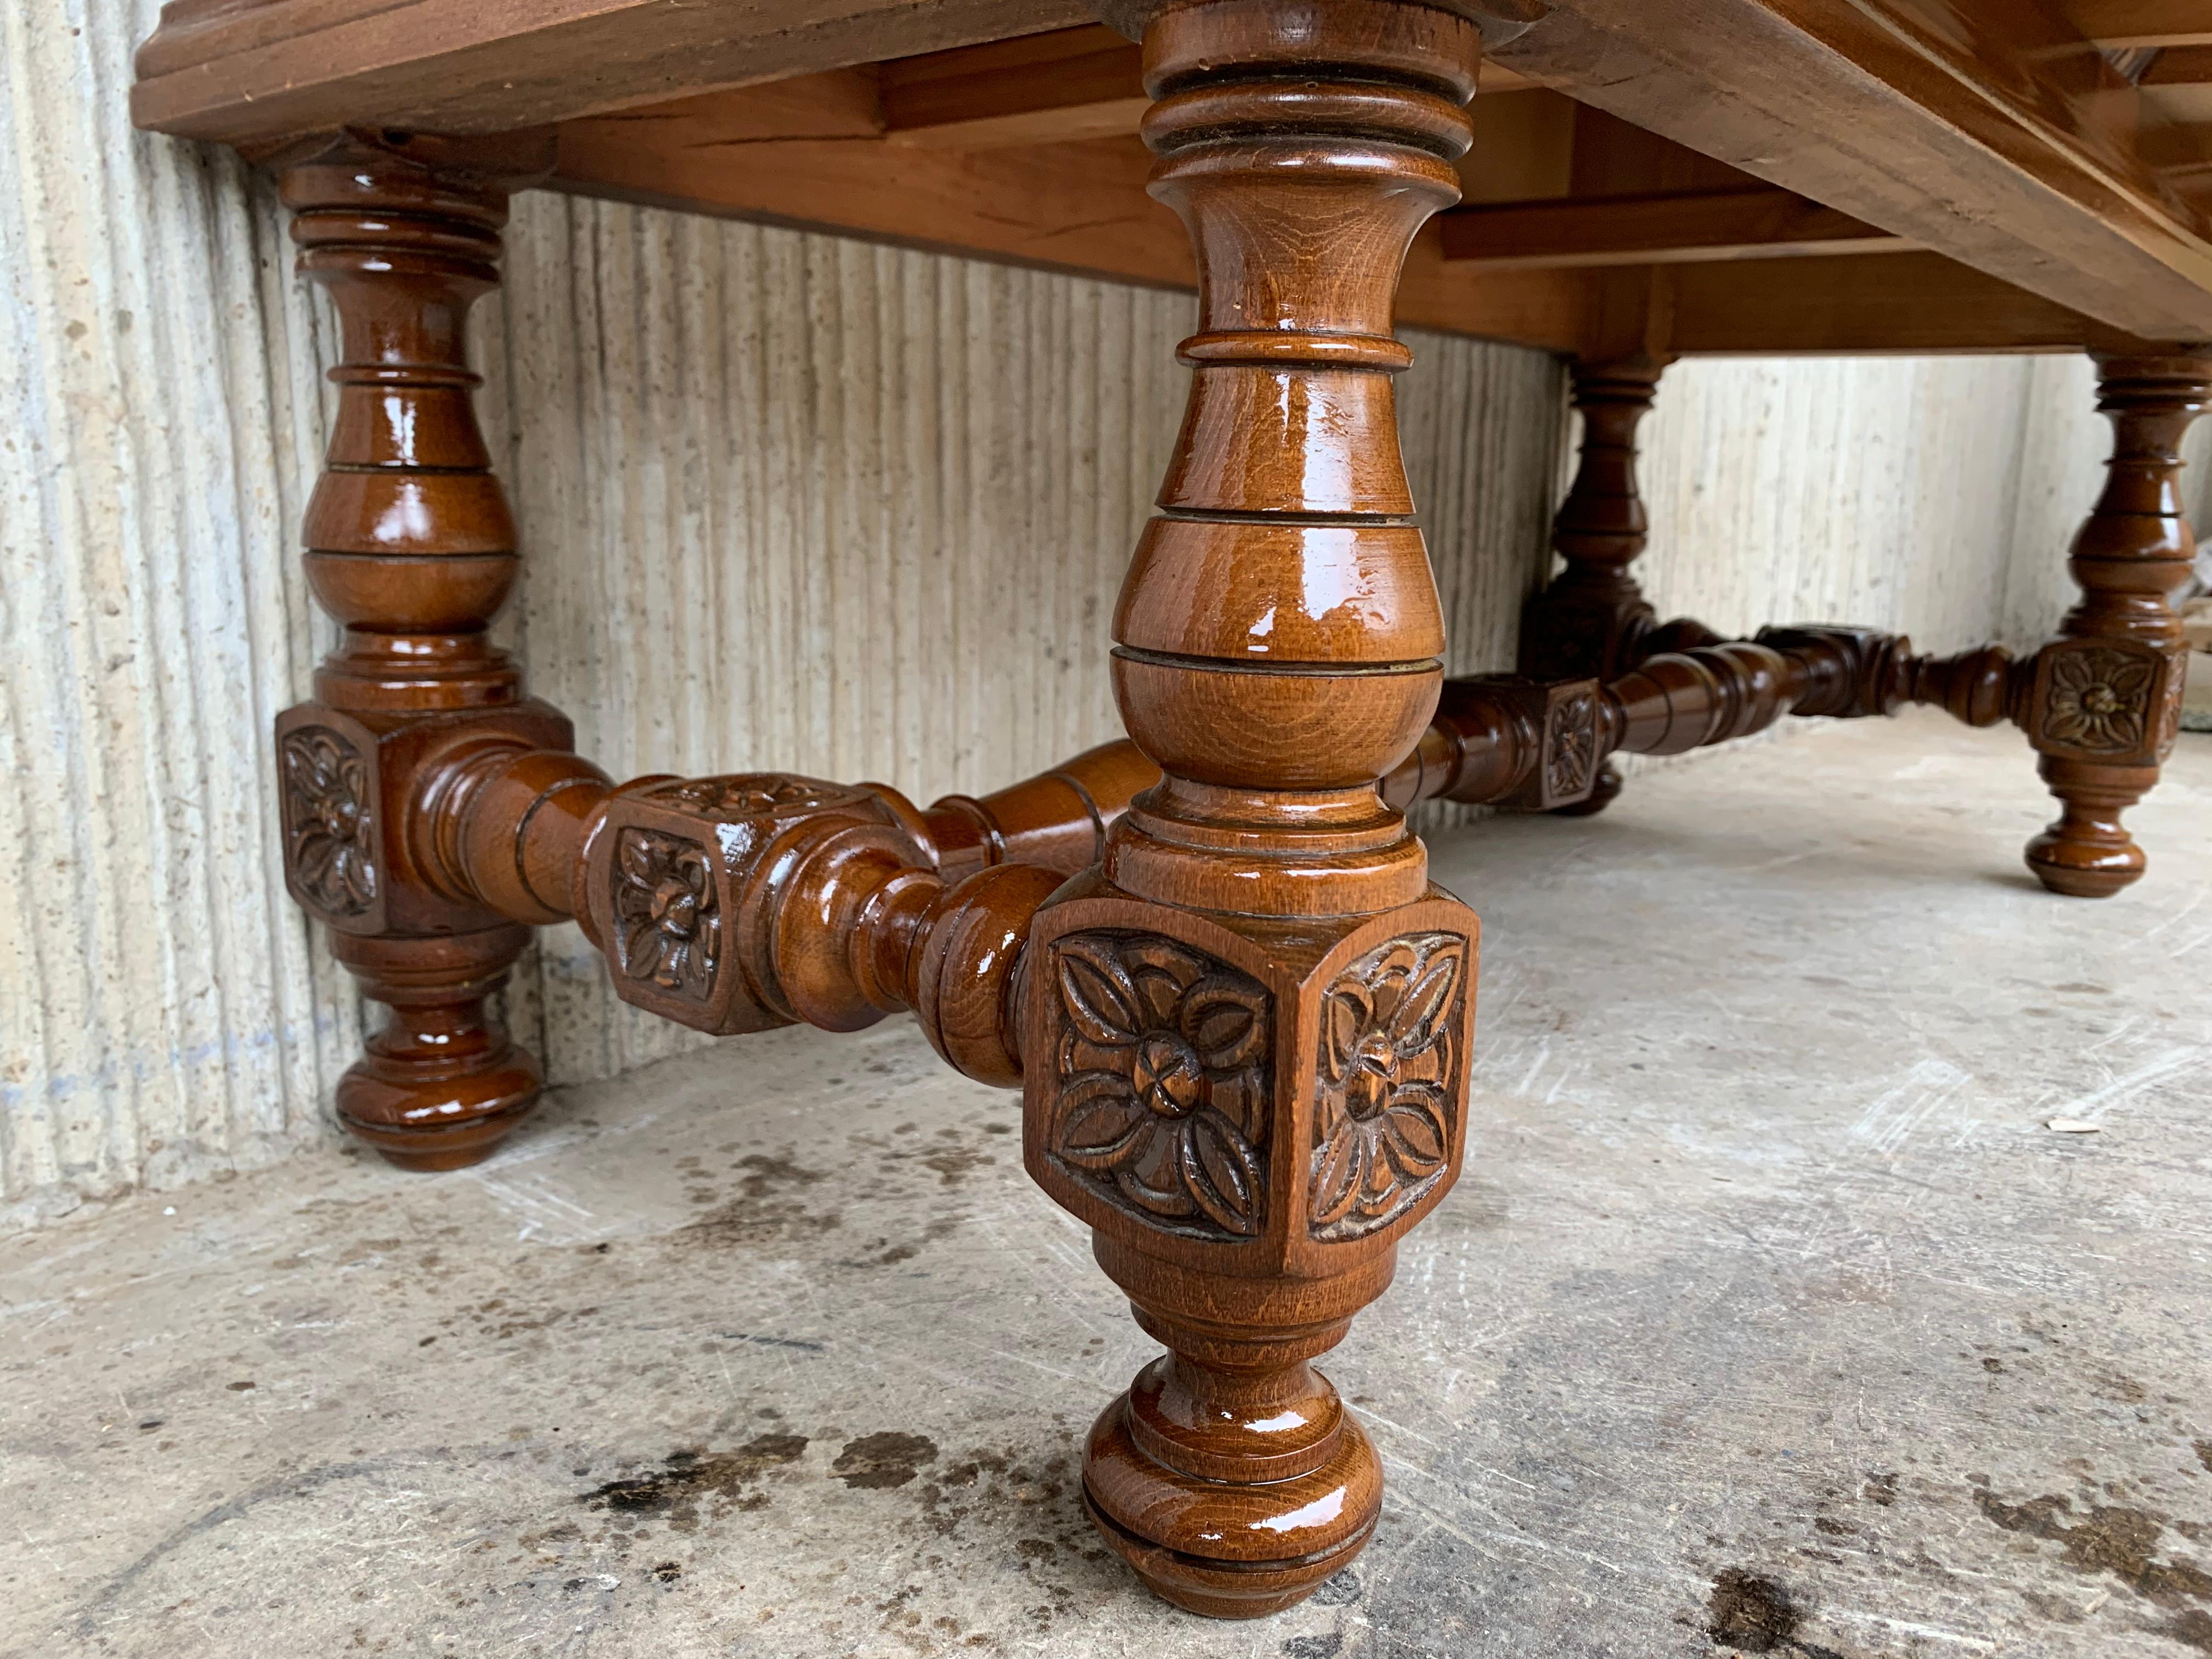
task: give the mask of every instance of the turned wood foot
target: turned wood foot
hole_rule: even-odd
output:
[[[2109,897],[2142,877],[2148,860],[2121,823],[2122,813],[2153,787],[2179,736],[2186,644],[2169,599],[2188,578],[2196,548],[2180,497],[2182,434],[2212,398],[2212,356],[2179,355],[2157,356],[2100,356],[2100,408],[2113,422],[2115,439],[2103,493],[2070,549],[2069,568],[2083,595],[2035,661],[2019,720],[2040,757],[2039,773],[2063,807],[2061,816],[2027,845],[2027,865],[2046,889],[2074,897]]]
[[[2028,843],[2024,855],[2028,867],[2047,890],[2071,897],[2108,898],[2142,878],[2147,866],[2147,856],[2123,824],[2120,815],[2156,785],[2158,768],[2125,768],[2075,762],[2045,754],[2039,762],[2039,772],[2062,805],[2062,816]]]
[[[1369,1540],[1380,1513],[1383,1473],[1375,1448],[1329,1382],[1307,1362],[1343,1340],[1353,1313],[1386,1289],[1395,1259],[1391,1250],[1368,1258],[1359,1272],[1319,1281],[1203,1277],[1100,1236],[1096,1253],[1101,1266],[1130,1296],[1139,1324],[1170,1348],[1097,1418],[1086,1443],[1084,1471],[1085,1504],[1097,1528],[1157,1595],[1188,1610],[1218,1618],[1256,1618],[1295,1604],[1354,1559]]]
[[[340,1123],[397,1166],[426,1172],[463,1167],[487,1158],[535,1105],[543,1083],[539,1066],[487,1012],[486,1000],[502,987],[529,931],[511,926],[457,937],[430,939],[333,938],[333,952],[361,981],[366,994],[392,1008],[388,1024],[366,1041],[364,1055],[348,1070],[337,1088],[335,1107]]]

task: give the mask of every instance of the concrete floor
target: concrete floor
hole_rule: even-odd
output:
[[[2134,817],[2154,870],[2132,893],[2102,905],[2045,896],[2016,860],[2046,807],[2020,742],[1926,718],[1836,727],[1644,777],[1601,819],[1492,822],[1442,842],[1436,870],[1486,921],[1473,1151],[1459,1188],[1403,1249],[1398,1284],[1328,1367],[1381,1445],[1392,1485],[1376,1543],[1308,1605],[1258,1626],[1215,1626],[1155,1603],[1091,1540],[1078,1504],[1077,1437],[1151,1351],[1088,1258],[1085,1237],[1021,1175],[1012,1100],[952,1078],[903,1022],[854,1038],[777,1033],[562,1095],[489,1167],[434,1178],[334,1154],[64,1222],[0,1249],[0,1652],[26,1655],[848,1655],[1668,1656],[1737,1652],[1814,1659],[1993,1655],[2175,1659],[2212,1651],[2212,740],[2189,737],[2162,792]],[[2098,1134],[2051,1133],[2054,1115],[2097,1121]]]

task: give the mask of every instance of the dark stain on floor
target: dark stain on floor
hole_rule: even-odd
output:
[[[935,1461],[939,1454],[936,1443],[926,1437],[884,1431],[848,1442],[832,1465],[831,1473],[854,1488],[877,1489],[900,1486],[915,1479],[921,1465]]]
[[[2164,1623],[2151,1627],[2153,1632],[2207,1654],[2212,1654],[2212,1615],[2201,1609],[2191,1609]]]
[[[588,1509],[629,1514],[665,1516],[672,1530],[690,1531],[696,1528],[703,1501],[714,1500],[714,1519],[732,1510],[763,1508],[769,1500],[765,1492],[748,1489],[766,1469],[795,1462],[809,1445],[806,1437],[788,1433],[761,1436],[733,1451],[721,1453],[675,1452],[659,1469],[606,1483],[576,1500]]]
[[[2081,1574],[2109,1573],[2140,1595],[2162,1606],[2172,1607],[2186,1600],[2212,1600],[2212,1576],[2189,1558],[2176,1556],[2163,1561],[2153,1559],[2167,1518],[2150,1510],[2120,1506],[2091,1505],[2078,1513],[2068,1498],[2052,1493],[2015,1504],[2003,1503],[1986,1489],[1976,1488],[1973,1498],[1983,1516],[2003,1530],[2063,1543],[2064,1565]]]
[[[921,1164],[939,1175],[941,1188],[957,1187],[970,1171],[997,1164],[994,1157],[954,1143],[936,1147],[920,1158]]]
[[[1809,1647],[1796,1640],[1804,1614],[1790,1590],[1772,1577],[1739,1568],[1728,1568],[1717,1574],[1708,1604],[1708,1633],[1716,1644],[1747,1654],[1797,1654],[1808,1659],[1835,1659],[1825,1650]]]
[[[714,1247],[748,1245],[822,1234],[840,1226],[842,1218],[836,1212],[818,1213],[809,1211],[794,1194],[826,1179],[824,1173],[802,1167],[787,1156],[750,1154],[738,1159],[734,1167],[744,1172],[736,1195],[675,1232],[674,1238],[690,1244]]]

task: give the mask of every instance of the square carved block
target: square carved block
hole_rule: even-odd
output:
[[[1153,906],[1109,889],[1047,906],[1031,929],[1022,1012],[1026,1167],[1049,1194],[1096,1229],[1127,1243],[1164,1236],[1194,1265],[1244,1275],[1319,1278],[1338,1270],[1332,1251],[1352,1242],[1394,1240],[1442,1199],[1462,1163],[1479,942],[1475,915],[1438,888],[1425,898],[1377,918],[1290,925],[1245,921],[1237,932],[1203,915]]]
[[[1588,799],[1597,784],[1602,698],[1597,680],[1586,678],[1540,682],[1516,675],[1469,677],[1447,682],[1439,711],[1449,718],[1452,700],[1480,697],[1509,705],[1525,742],[1538,750],[1538,763],[1521,790],[1498,804],[1507,810],[1547,811]]]
[[[789,849],[801,824],[818,831],[829,823],[890,825],[896,822],[881,799],[868,790],[787,774],[747,774],[686,780],[643,779],[611,798],[584,853],[586,919],[609,963],[613,988],[623,999],[678,1023],[719,1034],[762,1030],[793,1023],[753,965],[764,958],[771,941],[751,937],[768,920],[757,913],[763,879]]]
[[[286,711],[277,721],[276,741],[286,884],[293,899],[311,915],[338,931],[373,935],[384,932],[391,866],[383,842],[377,734],[349,715],[319,705],[305,705]]]
[[[2185,654],[2129,639],[2059,640],[2045,646],[2036,660],[2027,727],[2034,748],[2045,754],[2069,759],[2132,766],[2157,765],[2167,757],[2178,738],[2185,673]]]
[[[460,747],[490,744],[565,750],[574,745],[571,722],[549,705],[526,699],[507,708],[434,716],[353,715],[316,702],[296,706],[279,714],[275,727],[287,887],[297,903],[335,931],[365,936],[423,936],[474,931],[500,925],[504,919],[479,905],[455,901],[434,890],[423,876],[408,834],[428,830],[430,814],[416,811],[418,785],[433,766]]]

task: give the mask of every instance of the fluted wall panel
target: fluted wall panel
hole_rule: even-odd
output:
[[[307,597],[289,550],[319,428],[317,318],[295,292],[270,202],[231,156],[133,136],[125,116],[131,50],[155,7],[58,3],[0,9],[0,1204],[46,1210],[139,1182],[167,1183],[269,1158],[319,1130],[325,1085],[359,1039],[357,1004],[286,901],[268,806],[275,787],[268,723],[306,682],[310,632]]]

